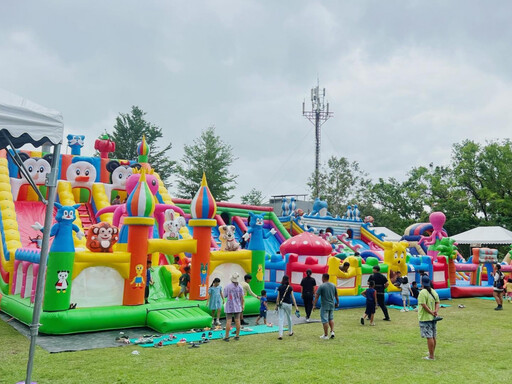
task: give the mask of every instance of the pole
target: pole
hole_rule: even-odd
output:
[[[315,127],[316,143],[316,147],[315,170],[315,196],[318,197],[319,191],[319,174],[320,160],[321,134],[320,125],[321,127],[320,120],[320,111],[318,110],[316,111],[315,112]]]
[[[45,281],[46,268],[49,249],[50,232],[53,216],[53,211],[56,195],[56,191],[58,175],[58,168],[61,143],[54,145],[51,173],[47,176],[46,185],[48,188],[48,198],[45,216],[40,258],[38,274],[34,304],[34,308],[32,322],[30,326],[30,334],[31,336],[25,383],[31,383],[31,379],[35,349],[39,326]]]

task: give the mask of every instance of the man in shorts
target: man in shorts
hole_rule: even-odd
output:
[[[244,306],[244,292],[238,281],[239,281],[239,274],[236,272],[234,272],[231,277],[231,283],[224,288],[224,296],[226,299],[224,310],[226,315],[226,331],[224,341],[230,341],[229,334],[231,327],[233,317],[235,321],[236,331],[234,339],[239,341],[240,325],[240,315],[243,310]]]
[[[322,336],[319,337],[322,339],[329,339],[328,332],[329,326],[331,331],[330,337],[331,339],[335,337],[333,316],[334,310],[339,304],[339,300],[336,286],[332,283],[329,282],[329,274],[325,273],[322,276],[322,283],[317,290],[315,294],[315,298],[313,304],[313,310],[316,310],[316,303],[320,297],[321,301],[320,316],[324,332]]]
[[[422,338],[426,338],[429,352],[428,356],[423,358],[427,360],[436,360],[434,355],[436,346],[437,326],[437,322],[443,318],[438,317],[438,312],[440,305],[439,297],[436,291],[431,288],[431,283],[428,276],[424,275],[421,280],[421,283],[423,288],[420,292],[418,298],[418,317],[421,336]]]

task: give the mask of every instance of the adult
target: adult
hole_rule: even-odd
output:
[[[253,292],[249,285],[252,279],[252,277],[249,273],[244,276],[244,280],[245,281],[241,282],[241,286],[244,292],[244,296],[250,295],[258,299],[259,301],[260,297]],[[240,323],[243,325],[248,325],[248,323],[244,320],[243,316],[243,312],[242,311],[240,318]]]
[[[286,316],[288,324],[288,330],[289,336],[293,336],[293,331],[291,314],[292,302],[295,307],[296,311],[299,311],[293,294],[293,290],[289,282],[289,277],[285,274],[282,279],[281,284],[278,288],[278,293],[276,301],[278,310],[279,318],[279,335],[278,339],[282,340],[284,329],[284,320]]]
[[[503,274],[501,270],[501,266],[500,264],[496,264],[494,277],[493,294],[497,304],[497,306],[494,310],[502,310],[503,298],[504,278]]]
[[[301,296],[303,300],[306,314],[306,322],[309,322],[311,314],[313,308],[313,304],[314,292],[316,284],[316,280],[312,276],[312,272],[310,268],[306,272],[306,276],[302,280],[300,284],[301,286]]]
[[[321,302],[320,315],[324,332],[320,339],[329,339],[328,332],[329,326],[331,331],[330,337],[331,339],[335,337],[333,316],[334,310],[339,304],[339,300],[336,286],[332,283],[329,282],[329,274],[325,273],[322,276],[322,283],[317,289],[313,305],[315,310],[318,299],[320,298]]]
[[[230,341],[229,335],[230,329],[231,331],[232,318],[234,318],[236,329],[234,340],[239,340],[240,326],[240,315],[244,307],[244,292],[238,281],[239,279],[239,274],[235,271],[231,276],[231,283],[224,288],[224,296],[226,299],[224,310],[226,315],[226,329],[224,341]]]
[[[380,273],[380,266],[376,265],[373,268],[373,274],[369,277],[368,281],[374,281],[375,285],[375,289],[377,293],[377,302],[382,311],[384,315],[384,321],[390,321],[390,319],[387,308],[385,304],[385,296],[384,292],[386,288],[387,288],[389,284],[388,280],[385,276]]]
[[[419,294],[418,299],[418,317],[421,336],[422,338],[426,338],[429,352],[428,356],[423,358],[427,360],[435,360],[435,354],[437,331],[438,312],[440,304],[439,296],[435,290],[431,288],[430,278],[424,274],[421,281],[422,285],[422,289]]]

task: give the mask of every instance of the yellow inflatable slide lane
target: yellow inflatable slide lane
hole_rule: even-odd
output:
[[[67,181],[59,180],[57,190],[60,204],[62,205],[71,206],[76,204],[72,190],[71,183]],[[86,245],[86,240],[85,236],[80,239],[78,239],[75,232],[73,232],[73,237],[75,248],[81,248],[85,249]],[[73,223],[77,225],[82,232],[84,232],[81,220],[78,213],[74,222]]]
[[[383,241],[381,240],[372,233],[362,226],[361,227],[361,237],[363,237],[371,241],[376,245],[382,249],[384,249]]]
[[[106,193],[104,184],[100,183],[94,183],[92,187],[92,197],[96,210],[98,211],[106,207],[110,206],[110,202]],[[107,222],[112,224],[113,220],[113,213],[105,213],[100,216],[98,221]]]
[[[9,286],[12,282],[15,251],[21,247],[20,235],[16,218],[16,214],[11,189],[7,158],[3,157],[0,160],[0,206],[3,230],[4,231],[0,235],[4,236],[3,241],[9,254],[9,260],[7,260],[7,255],[4,254],[3,249],[0,256],[0,260],[3,270],[9,273]],[[2,245],[0,242],[0,248]]]

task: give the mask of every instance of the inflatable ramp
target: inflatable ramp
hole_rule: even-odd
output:
[[[212,323],[212,317],[197,306],[191,306],[187,307],[181,307],[158,309],[149,309],[147,315],[147,325],[153,329],[160,333],[166,333],[185,329],[210,327]]]

